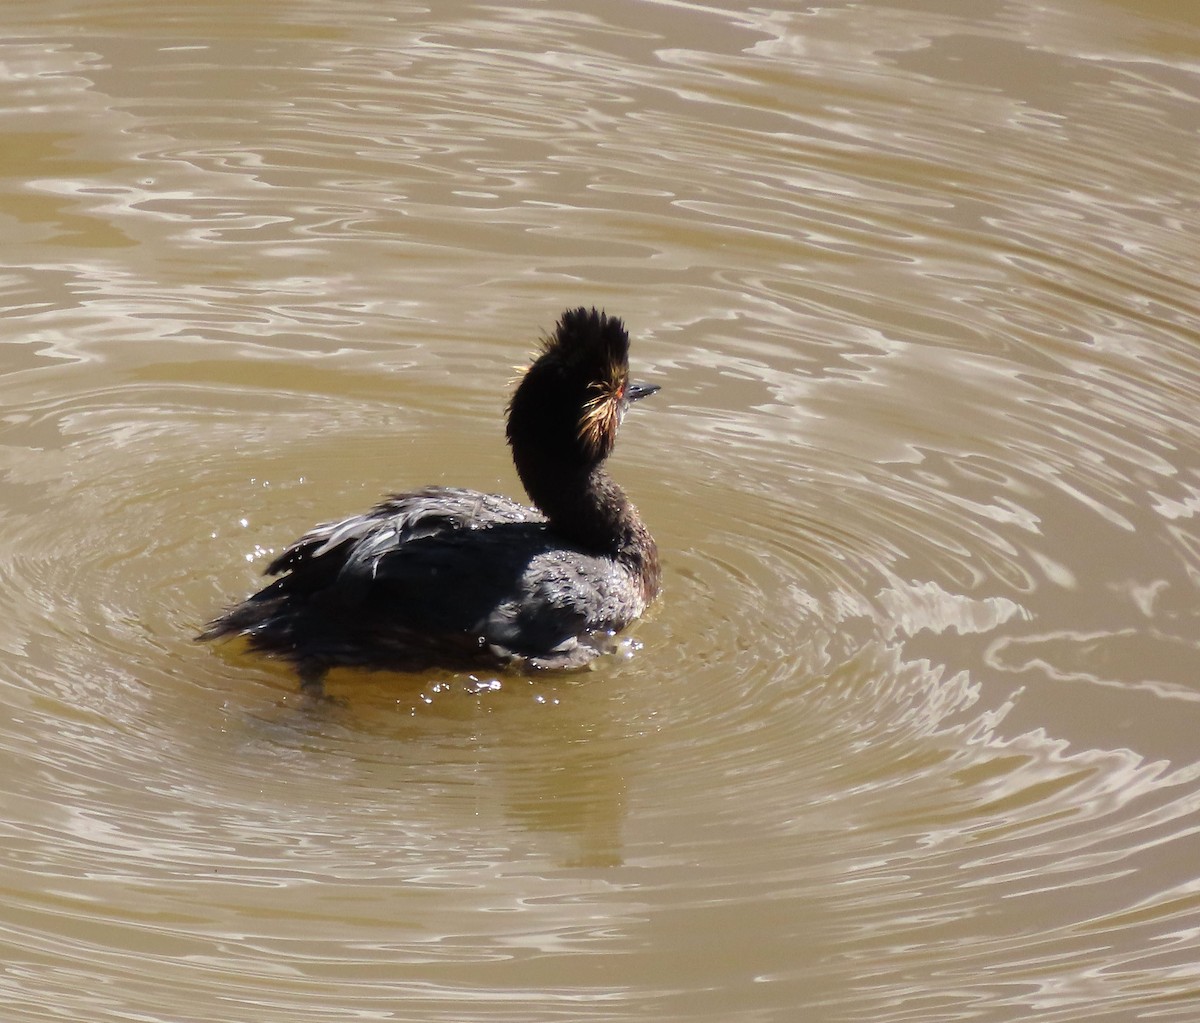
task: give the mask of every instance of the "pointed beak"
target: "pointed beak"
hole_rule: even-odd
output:
[[[625,396],[626,402],[631,403],[653,394],[657,392],[661,389],[659,385],[653,384],[646,384],[638,382],[630,381],[626,387]]]

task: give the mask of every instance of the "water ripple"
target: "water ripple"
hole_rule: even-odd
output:
[[[1195,120],[1192,23],[1132,5],[1009,5],[968,15],[933,3],[728,11],[685,3],[640,3],[636,13],[449,6],[434,23],[416,9],[313,3],[288,11],[194,7],[164,17],[135,3],[13,19],[2,72],[17,119],[0,198],[10,243],[1,279],[12,333],[1,357],[0,490],[5,495],[0,751],[10,782],[0,854],[13,880],[0,897],[9,1012],[97,1019],[382,1018],[525,1020],[759,1018],[1084,1021],[1196,1015],[1195,734],[1199,488],[1193,186],[1185,167]],[[190,642],[205,617],[252,586],[264,557],[313,522],[363,508],[386,489],[440,481],[516,493],[502,438],[503,382],[563,305],[606,304],[634,328],[636,374],[666,386],[628,421],[614,469],[648,518],[665,555],[666,593],[619,656],[571,678],[337,676],[345,706],[305,707],[282,666]]]

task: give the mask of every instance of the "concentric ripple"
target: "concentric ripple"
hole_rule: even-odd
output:
[[[789,1020],[891,1023],[1193,1021],[1199,1010],[1196,874],[1200,404],[1195,257],[1196,21],[1190,13],[1103,0],[1054,4],[877,3],[728,10],[676,2],[588,8],[311,2],[298,5],[106,5],[60,11],[32,6],[8,19],[0,77],[11,99],[0,203],[6,233],[0,427],[0,766],[7,781],[0,845],[0,995],[7,1018],[227,1023],[231,1020]],[[659,538],[666,592],[616,654],[577,676],[335,674],[329,706],[306,704],[285,666],[191,638],[209,616],[255,587],[264,558],[314,523],[364,509],[385,491],[436,482],[519,494],[502,436],[507,380],[562,308],[584,302],[626,317],[637,376],[664,388],[628,416],[613,468]]]

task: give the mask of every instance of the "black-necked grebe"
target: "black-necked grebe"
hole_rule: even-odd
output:
[[[366,513],[314,528],[267,565],[266,573],[280,578],[212,621],[198,639],[244,634],[252,647],[293,662],[306,690],[319,692],[327,669],[337,666],[398,670],[514,664],[564,670],[584,666],[606,648],[604,640],[636,619],[660,591],[660,571],[656,544],[637,511],[604,467],[629,404],[659,389],[628,380],[628,335],[621,319],[581,308],[566,311],[517,386],[508,407],[507,435],[516,469],[535,509],[503,496],[438,486],[391,496]]]

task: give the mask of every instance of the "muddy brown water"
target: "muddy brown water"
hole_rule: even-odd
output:
[[[672,1],[560,6],[335,2],[51,3],[7,6],[0,52],[3,343],[0,347],[0,793],[0,996],[12,1021],[748,1021],[1076,1023],[1200,1019],[1200,600],[1200,335],[1197,330],[1200,13],[1182,3],[895,0],[747,8]],[[614,464],[665,553],[665,598],[633,633],[641,648],[571,678],[336,675],[340,707],[306,708],[282,666],[190,640],[207,616],[253,587],[265,557],[315,522],[361,510],[383,492],[433,482],[520,493],[503,444],[502,413],[512,372],[566,305],[601,305],[629,322],[636,375],[664,389],[628,417]]]

